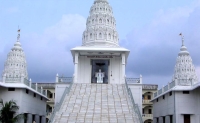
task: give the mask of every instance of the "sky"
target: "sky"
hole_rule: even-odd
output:
[[[108,0],[113,9],[114,16],[116,20],[120,41],[120,46],[127,48],[131,51],[128,60],[126,68],[126,77],[138,78],[140,74],[143,76],[143,84],[157,84],[161,87],[171,81],[177,56],[180,50],[181,44],[180,32],[184,35],[185,45],[188,49],[195,65],[197,74],[200,79],[200,20],[200,0],[147,0]],[[55,82],[55,78],[57,73],[64,76],[70,77],[73,75],[74,67],[72,57],[70,50],[71,49],[82,44],[82,34],[86,27],[86,20],[89,15],[89,10],[95,0],[22,0],[0,0],[0,72],[2,73],[7,56],[17,39],[17,31],[19,26],[21,30],[21,37],[20,41],[26,55],[29,77],[34,82]]]

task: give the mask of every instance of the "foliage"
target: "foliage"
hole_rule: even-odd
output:
[[[8,102],[7,102],[4,104],[3,100],[0,100],[0,104],[2,108],[0,110],[0,123],[17,123],[22,117],[23,119],[23,114],[17,114],[18,109],[19,111],[19,106],[17,106],[16,102],[12,100]]]

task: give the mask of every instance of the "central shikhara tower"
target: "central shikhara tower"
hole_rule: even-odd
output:
[[[116,21],[113,15],[113,13],[112,9],[107,0],[95,0],[90,10],[90,14],[88,18],[87,17],[86,28],[84,32],[83,31],[82,42],[82,46],[76,47],[71,50],[73,57],[75,66],[74,73],[74,83],[97,83],[97,79],[95,75],[100,69],[103,74],[104,72],[103,83],[112,84],[121,84],[125,83],[125,68],[129,52],[130,51],[126,49],[119,46],[119,39],[118,34],[116,28]]]
[[[125,68],[128,56],[130,51],[126,49],[119,46],[119,41],[118,34],[116,30],[116,23],[115,19],[113,15],[112,9],[107,0],[95,0],[90,10],[90,14],[87,20],[86,24],[86,28],[83,33],[82,42],[82,46],[76,47],[70,50],[73,56],[74,66],[74,70],[73,83],[69,87],[70,91],[65,89],[64,93],[58,105],[57,111],[54,118],[50,119],[55,123],[74,122],[82,123],[86,122],[95,123],[118,123],[141,123],[142,119],[140,114],[141,110],[141,104],[140,106],[140,110],[137,108],[133,98],[131,90],[127,90],[129,85],[125,86]],[[137,93],[138,96],[137,101],[142,99],[141,94],[141,87],[137,85],[137,87],[133,90],[140,90]],[[58,75],[56,80],[60,81],[59,80]],[[132,103],[129,97],[132,97]],[[59,85],[55,87],[62,86],[58,84]],[[69,92],[69,94],[65,93]]]
[[[86,24],[87,26],[85,32],[84,30],[82,41],[83,39],[82,45],[85,46],[95,46],[100,47],[98,46],[105,47],[117,47],[119,46],[118,42],[119,42],[118,34],[116,30],[116,21],[113,15],[113,12],[111,7],[108,3],[107,0],[95,0],[94,4],[93,5],[90,10],[90,14],[87,20]]]

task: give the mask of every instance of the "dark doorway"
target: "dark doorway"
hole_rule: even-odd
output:
[[[184,115],[184,123],[190,123],[190,115]]]
[[[92,66],[92,72],[91,79],[91,83],[97,83],[97,77],[94,75],[99,72],[100,69],[102,73],[103,71],[104,75],[103,80],[103,84],[108,84],[108,72],[109,60],[91,60]]]

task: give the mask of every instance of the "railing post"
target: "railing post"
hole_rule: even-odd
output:
[[[3,74],[3,81],[2,79],[3,83],[5,83],[6,79],[6,74]]]
[[[36,86],[35,90],[37,91],[38,90],[38,86],[37,83],[35,84]]]
[[[21,78],[21,83],[24,83],[24,75],[22,73]]]
[[[177,79],[173,80],[175,81],[175,86],[178,85],[178,80]]]
[[[47,96],[47,88],[45,91],[45,95]]]
[[[32,87],[32,82],[30,77],[29,84],[29,86]]]
[[[39,93],[43,94],[43,87],[41,85],[41,92]]]
[[[57,72],[56,77],[56,83],[60,82],[59,81],[59,76]]]
[[[195,84],[194,83],[193,79],[189,79],[189,80],[191,84],[191,86]]]
[[[168,91],[170,88],[170,82],[168,82]]]
[[[142,75],[140,75],[140,84],[142,84]]]

